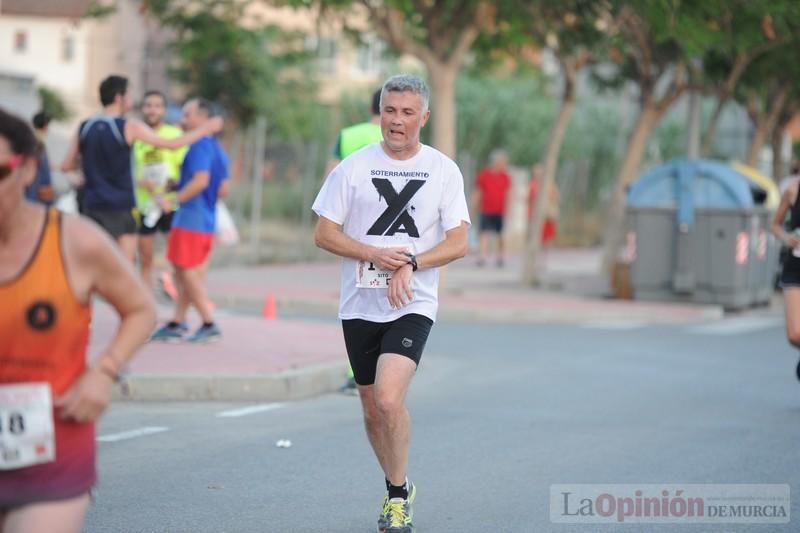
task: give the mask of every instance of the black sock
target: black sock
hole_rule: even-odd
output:
[[[388,495],[389,499],[400,498],[404,500],[408,499],[408,483],[407,481],[401,486],[395,486],[388,482]]]
[[[178,322],[174,321],[170,321],[167,325],[168,328],[174,329],[179,327],[180,325]]]
[[[213,321],[211,322],[204,322],[202,325],[202,327],[206,328],[210,328],[210,327],[214,326],[214,322]]]

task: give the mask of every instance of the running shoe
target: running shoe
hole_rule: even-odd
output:
[[[341,387],[340,391],[345,394],[354,396],[358,395],[357,385],[353,377],[349,377],[346,383]]]
[[[178,324],[170,323],[156,330],[151,337],[149,341],[162,342],[178,342],[182,341],[186,333],[188,333],[188,327],[184,324]]]
[[[411,522],[412,514],[412,510],[411,506],[416,496],[416,486],[409,480],[409,488],[408,499],[404,500],[397,498],[390,500],[387,494],[384,498],[381,512],[378,519],[378,533],[413,533],[413,526]],[[402,508],[406,509],[407,515],[407,525],[399,528],[392,525],[393,510],[396,506],[391,502],[399,503]]]
[[[206,343],[213,342],[220,339],[222,337],[221,330],[216,325],[212,323],[213,324],[201,326],[188,340],[189,342],[196,343]]]

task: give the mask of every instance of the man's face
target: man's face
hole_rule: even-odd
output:
[[[193,100],[186,103],[183,108],[183,116],[182,125],[185,130],[190,130],[199,127],[208,118],[204,112],[199,107],[196,101]]]
[[[166,113],[166,109],[163,98],[158,95],[151,95],[146,97],[142,106],[142,113],[147,124],[151,127],[159,126],[162,122]]]
[[[494,166],[496,170],[501,171],[506,171],[508,166],[508,157],[505,155],[500,155],[496,158]]]
[[[13,212],[16,207],[22,202],[24,188],[34,180],[36,165],[32,158],[24,158],[14,155],[6,138],[0,136],[0,221],[5,214]]]
[[[130,111],[131,107],[130,100],[127,92],[122,94],[118,94],[115,101],[119,104],[121,114],[124,114]]]
[[[415,151],[419,142],[420,131],[429,118],[430,111],[424,109],[424,102],[422,96],[409,91],[397,92],[393,91],[384,93],[381,111],[381,127],[384,141],[390,152],[405,154]]]

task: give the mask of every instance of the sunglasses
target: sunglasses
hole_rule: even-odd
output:
[[[17,154],[12,156],[6,161],[0,164],[0,182],[12,174],[15,169],[19,167],[22,162],[24,158],[22,155]]]

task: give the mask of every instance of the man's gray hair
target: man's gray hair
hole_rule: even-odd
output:
[[[490,155],[490,163],[495,164],[502,159],[508,161],[508,154],[505,150],[501,149],[494,149]]]
[[[386,80],[382,88],[380,102],[381,100],[381,109],[383,106],[384,96],[389,92],[411,92],[422,97],[423,103],[423,113],[429,109],[430,93],[428,86],[423,80],[415,76],[406,74],[402,74],[393,76]]]

